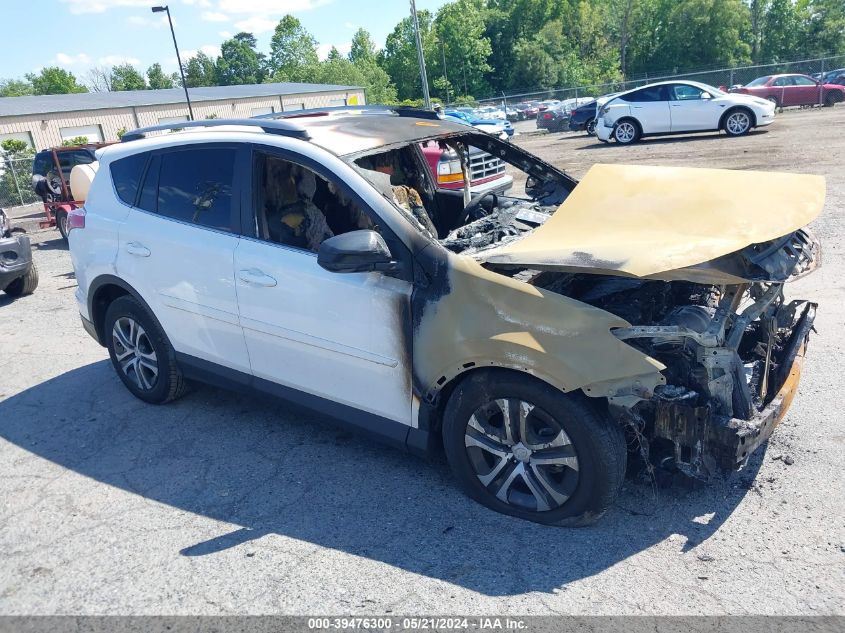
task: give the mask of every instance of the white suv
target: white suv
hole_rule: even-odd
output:
[[[595,521],[610,506],[621,484],[628,456],[624,429],[639,440],[637,456],[697,476],[739,467],[769,436],[791,400],[816,306],[783,300],[783,283],[816,267],[817,243],[800,228],[821,210],[823,183],[813,176],[646,167],[595,166],[580,183],[515,146],[426,111],[360,109],[296,113],[296,117],[186,123],[182,132],[164,134],[172,124],[126,133],[122,143],[98,151],[99,164],[84,205],[69,216],[69,243],[79,286],[76,296],[85,329],[108,350],[117,374],[134,396],[154,404],[180,397],[189,379],[276,394],[423,454],[441,441],[454,473],[470,496],[496,510],[543,523],[576,525]],[[506,195],[489,190],[474,196],[465,176],[478,149],[509,163],[517,187]],[[459,161],[463,190],[441,188],[422,151],[432,141]]]

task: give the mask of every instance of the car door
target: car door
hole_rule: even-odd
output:
[[[670,132],[671,124],[668,90],[666,85],[645,87],[618,99],[629,102],[631,115],[640,123],[643,134]]]
[[[725,106],[716,102],[711,94],[694,85],[678,83],[669,85],[671,127],[671,132],[681,132],[718,129],[719,121]]]
[[[823,102],[820,94],[821,88],[819,84],[810,78],[801,76],[793,76],[792,79],[794,87],[792,89],[795,95],[795,101],[794,105],[809,105],[818,104]]]
[[[340,404],[345,418],[357,410],[406,425],[412,425],[412,401],[409,328],[411,282],[382,272],[334,273],[319,267],[316,252],[299,242],[294,227],[304,226],[299,212],[283,211],[304,205],[302,185],[293,183],[307,172],[316,177],[309,213],[322,212],[334,234],[369,225],[368,214],[361,199],[324,165],[303,165],[301,156],[274,148],[256,147],[251,160],[253,192],[243,237],[235,252],[235,273],[240,317],[257,386],[291,397],[302,397],[309,406],[336,408]],[[337,208],[351,208],[353,199],[360,219],[337,221]],[[332,193],[327,184],[344,194]],[[390,245],[393,256],[397,247]]]
[[[772,83],[773,93],[778,99],[781,106],[789,106],[800,105],[801,101],[800,96],[800,92],[793,83],[793,77],[789,76],[783,76],[775,79]]]
[[[250,368],[244,337],[239,321],[233,269],[234,252],[239,239],[237,230],[240,225],[240,196],[234,176],[235,165],[239,155],[249,151],[232,145],[214,143],[186,145],[149,153],[142,187],[126,220],[119,230],[119,249],[116,262],[117,274],[137,291],[153,311],[177,353],[228,367],[249,374]]]

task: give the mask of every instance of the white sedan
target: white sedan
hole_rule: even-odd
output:
[[[771,124],[775,116],[775,105],[767,100],[747,95],[727,93],[708,85],[691,81],[672,81],[652,84],[618,94],[601,105],[598,113],[597,136],[601,141],[607,142],[612,138],[622,144],[632,144],[643,136],[695,132],[724,129],[729,136],[742,136],[753,128]]]

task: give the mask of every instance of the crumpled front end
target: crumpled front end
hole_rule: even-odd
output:
[[[666,382],[650,391],[621,390],[608,396],[610,413],[638,436],[651,463],[672,467],[699,478],[741,467],[756,448],[766,441],[786,412],[797,389],[803,359],[817,304],[806,301],[787,301],[783,295],[784,282],[703,283],[546,272],[537,274],[531,283],[600,308],[621,317],[633,326],[612,329],[615,337],[665,366],[662,372]],[[816,265],[817,243],[811,239],[800,256],[791,251],[781,255],[794,263],[786,278],[803,274]],[[764,262],[766,266],[785,266],[784,262]]]

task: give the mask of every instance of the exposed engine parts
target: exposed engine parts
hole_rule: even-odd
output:
[[[515,275],[529,283],[584,302],[615,314],[636,325],[612,331],[615,336],[664,364],[667,384],[656,388],[650,399],[644,399],[633,408],[611,407],[616,418],[644,435],[657,450],[655,459],[664,464],[668,462],[691,476],[705,477],[719,470],[732,470],[752,452],[761,424],[775,424],[772,402],[787,380],[787,369],[792,366],[812,326],[816,305],[805,302],[784,302],[782,283],[720,286],[580,274],[552,273],[523,270]]]

